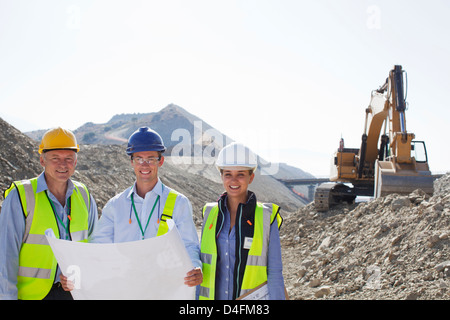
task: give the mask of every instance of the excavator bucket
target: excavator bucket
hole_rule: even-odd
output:
[[[393,193],[402,194],[409,194],[415,190],[419,189],[432,196],[434,190],[433,185],[433,177],[431,173],[428,169],[427,163],[417,163],[401,164],[390,161],[377,161],[375,165],[375,175],[374,194],[375,198],[382,197]]]

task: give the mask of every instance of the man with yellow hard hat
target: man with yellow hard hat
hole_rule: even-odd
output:
[[[45,170],[39,176],[29,180],[15,181],[5,193],[5,198],[0,215],[0,299],[15,299],[30,300],[53,299],[72,299],[70,292],[64,290],[61,284],[66,278],[62,275],[66,270],[60,270],[52,251],[45,237],[45,231],[51,228],[57,238],[72,241],[87,242],[89,236],[93,230],[98,218],[97,207],[95,201],[84,184],[70,179],[74,173],[77,162],[77,153],[80,149],[74,134],[70,131],[60,128],[50,130],[45,133],[39,146],[40,162]]]

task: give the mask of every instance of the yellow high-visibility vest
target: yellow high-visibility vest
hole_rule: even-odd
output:
[[[176,200],[178,193],[172,190],[171,189],[167,197],[159,225],[158,229],[157,236],[160,236],[168,232],[168,224],[167,224],[166,220],[171,219],[172,219],[173,212]]]
[[[279,213],[279,206],[271,203],[257,203],[255,210],[254,231],[252,242],[248,254],[247,260],[244,271],[244,275],[242,280],[237,279],[240,283],[240,288],[239,296],[255,288],[267,280],[267,264],[268,248],[270,233],[270,227],[275,218],[277,219],[278,229],[281,225],[282,219]],[[217,203],[211,203],[204,206],[203,211],[203,222],[201,242],[201,257],[202,263],[203,281],[200,287],[199,300],[213,300],[215,297],[215,288],[217,257],[216,228],[219,212],[219,207]]]
[[[37,178],[13,182],[11,186],[5,193],[5,198],[13,188],[17,189],[25,219],[25,231],[19,255],[19,266],[17,282],[18,294],[18,299],[27,300],[39,300],[44,298],[49,292],[55,280],[57,265],[56,259],[49,244],[45,237],[45,231],[51,227],[56,237],[59,238],[59,231],[57,219],[53,210],[52,205],[46,191],[36,193],[37,183]],[[75,187],[69,200],[71,207],[69,225],[69,233],[72,241],[87,242],[88,236],[88,215],[90,204],[90,196],[86,187],[81,183],[73,181]]]

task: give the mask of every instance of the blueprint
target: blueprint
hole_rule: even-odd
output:
[[[74,282],[75,288],[71,293],[75,300],[100,300],[149,299],[168,300],[172,299],[181,300],[195,299],[195,287],[189,287],[184,284],[184,278],[187,272],[193,269],[193,265],[175,225],[172,220],[168,220],[169,232],[162,236],[133,242],[106,244],[74,242],[56,239],[50,233],[46,233],[48,241],[54,253],[63,274]]]

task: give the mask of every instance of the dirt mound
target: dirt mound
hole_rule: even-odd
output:
[[[38,146],[40,144],[32,140],[24,134],[0,118],[0,127],[1,131],[0,140],[0,146],[1,150],[0,157],[0,205],[3,198],[3,191],[9,187],[13,181],[32,177],[43,168],[39,165]]]
[[[450,175],[447,174],[435,182],[435,192],[431,198],[418,189],[406,197],[394,194],[368,202],[350,205],[342,204],[327,212],[322,213],[315,210],[311,203],[285,219],[281,232],[285,281],[291,299],[450,299],[450,238]]]

